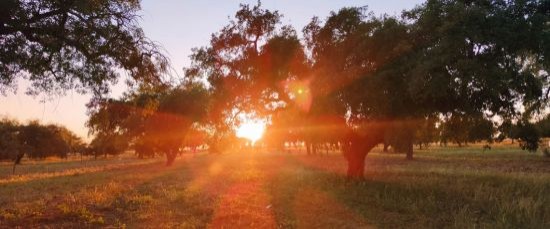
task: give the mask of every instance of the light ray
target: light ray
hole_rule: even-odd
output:
[[[240,137],[245,138],[251,141],[254,143],[262,137],[264,133],[266,124],[265,123],[265,122],[256,121],[252,121],[248,120],[240,125],[237,130],[236,133],[237,137]]]

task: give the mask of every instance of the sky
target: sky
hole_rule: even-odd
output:
[[[229,18],[233,18],[241,3],[253,5],[258,2],[254,0],[249,1],[239,0],[197,0],[193,1],[183,0],[142,0],[142,7],[140,24],[148,38],[159,43],[167,53],[173,67],[179,76],[183,75],[182,68],[189,65],[189,57],[192,48],[207,45],[211,34],[218,31],[229,22]],[[85,139],[89,140],[88,131],[85,125],[87,119],[86,104],[90,99],[90,95],[81,95],[70,90],[63,96],[49,96],[45,95],[29,96],[24,93],[27,84],[21,81],[17,93],[12,93],[5,96],[0,95],[0,117],[14,118],[22,122],[33,120],[38,120],[44,123],[54,123],[63,125]],[[325,19],[331,11],[336,11],[342,7],[365,6],[376,15],[386,14],[391,15],[400,14],[402,10],[412,8],[424,1],[417,0],[300,0],[264,0],[261,5],[268,10],[278,10],[283,16],[282,20],[283,24],[290,24],[299,32],[310,21],[313,16],[317,16],[321,19]],[[123,84],[113,86],[111,96],[117,98],[125,89]]]

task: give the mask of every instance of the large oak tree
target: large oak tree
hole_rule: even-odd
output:
[[[415,121],[439,113],[447,114],[476,115],[483,113],[487,116],[515,117],[519,114],[518,104],[522,104],[528,113],[546,106],[548,78],[549,23],[548,4],[543,1],[445,1],[431,0],[411,11],[405,12],[401,18],[388,17],[376,18],[364,14],[361,8],[348,8],[332,14],[323,25],[315,20],[306,28],[307,40],[313,54],[314,68],[321,83],[334,92],[326,93],[335,97],[339,104],[346,104],[348,113],[358,130],[350,143],[350,150],[345,154],[350,164],[348,175],[352,177],[362,177],[365,156],[374,146],[383,141],[387,132],[400,133],[401,144],[407,152],[408,158],[412,158],[412,139]]]

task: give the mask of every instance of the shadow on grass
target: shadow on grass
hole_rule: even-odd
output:
[[[448,227],[511,227],[548,228],[550,221],[550,199],[546,193],[550,192],[550,183],[548,179],[531,179],[510,175],[488,174],[477,174],[466,171],[431,171],[425,166],[419,167],[414,164],[393,166],[386,163],[381,171],[374,171],[367,168],[365,181],[356,182],[347,181],[341,173],[307,163],[301,158],[292,158],[293,168],[282,172],[271,182],[270,189],[274,199],[276,217],[279,223],[291,227],[299,226],[301,220],[298,212],[289,212],[303,196],[299,194],[309,189],[319,190],[333,198],[333,207],[338,208],[342,205],[371,225],[382,227],[431,227],[435,228]],[[318,215],[316,220],[322,221],[324,217],[333,217],[325,215]],[[312,204],[309,209],[321,208]]]
[[[192,198],[197,194],[180,193],[194,178],[188,160],[177,160],[175,165],[171,167],[166,167],[161,162],[143,165],[129,166],[115,170],[81,174],[73,176],[57,177],[12,184],[2,185],[0,202],[5,204],[0,208],[0,227],[14,227],[21,226],[28,227],[37,226],[72,227],[109,226],[122,227],[128,222],[149,222],[158,215],[165,216],[167,212],[173,211],[200,216],[209,216],[200,209],[191,212],[194,206],[202,206],[205,201],[199,198]],[[197,157],[192,165],[196,167],[204,167],[208,161]],[[176,218],[169,218],[174,222],[181,220]],[[187,205],[181,201],[188,201]],[[195,204],[197,200],[201,204]],[[167,207],[167,203],[173,204]]]
[[[135,166],[146,165],[154,164],[159,162],[151,161],[135,161],[126,164],[122,163],[118,163],[109,165],[108,164],[91,166],[85,165],[82,167],[77,167],[69,168],[62,170],[42,172],[29,173],[21,175],[13,175],[8,177],[4,179],[0,179],[0,184],[9,184],[25,182],[33,182],[31,181],[50,179],[59,177],[59,178],[82,175],[94,173],[105,172],[116,170],[130,169]]]
[[[161,163],[135,166],[114,170],[0,185],[0,227],[48,227],[167,227],[204,228],[210,226],[235,226],[268,218],[273,220],[272,227],[291,228],[301,227],[330,228],[403,227],[512,227],[547,228],[550,218],[549,202],[550,182],[549,176],[532,176],[521,173],[500,173],[492,171],[472,171],[465,167],[447,167],[431,159],[406,162],[400,157],[367,159],[366,181],[351,182],[344,179],[345,162],[341,156],[311,156],[280,154],[235,155],[203,155],[178,161],[171,167],[166,167]]]

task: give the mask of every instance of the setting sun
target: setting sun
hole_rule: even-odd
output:
[[[250,122],[245,122],[241,124],[238,128],[236,132],[238,138],[239,137],[246,138],[254,143],[261,138],[264,132],[265,128],[265,123],[260,121],[248,121]]]
[[[0,0],[0,129],[0,228],[119,228],[373,228],[482,228],[550,228],[550,0],[435,0],[291,1],[269,0],[192,1],[116,0]]]

